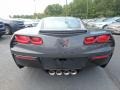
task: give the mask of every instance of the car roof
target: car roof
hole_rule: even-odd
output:
[[[68,16],[64,17],[66,16],[59,16],[61,17],[57,16],[59,17],[46,17],[42,19],[79,19],[79,18]]]

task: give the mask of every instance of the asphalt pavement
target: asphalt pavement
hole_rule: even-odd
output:
[[[109,64],[105,69],[98,67],[85,68],[85,69],[81,71],[78,75],[74,76],[49,76],[47,73],[40,69],[36,68],[24,67],[26,68],[20,69],[15,65],[10,53],[9,44],[11,36],[6,35],[1,38],[0,39],[0,79],[0,90],[120,90],[120,50],[120,36],[113,36],[115,37],[116,45],[115,49],[114,54]]]

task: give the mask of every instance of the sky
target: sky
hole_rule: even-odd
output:
[[[66,0],[0,0],[0,17],[8,17],[10,15],[30,15],[34,13],[36,11],[38,13],[42,13],[47,6],[51,4],[56,4],[57,3],[61,5],[64,5],[66,2]],[[72,2],[74,0],[68,0],[68,3]]]

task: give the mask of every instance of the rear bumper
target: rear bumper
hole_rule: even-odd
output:
[[[46,69],[46,70],[49,69],[80,69],[86,66],[92,65],[94,63],[100,65],[107,63],[108,63],[112,54],[111,52],[107,52],[97,53],[93,55],[94,54],[91,54],[87,56],[79,57],[80,56],[76,57],[53,57],[41,56],[40,54],[35,56],[34,57],[33,59],[20,58],[16,58],[16,56],[27,56],[25,55],[32,57],[34,56],[33,55],[25,54],[26,53],[19,54],[21,53],[16,53],[12,51],[13,57],[17,65],[32,67],[36,67]],[[101,59],[92,60],[93,57],[98,56],[102,56],[104,55],[108,55],[108,57]]]
[[[24,66],[33,67],[42,68],[46,70],[51,69],[51,70],[56,69],[80,69],[88,65],[90,65],[90,63],[88,59],[89,58],[67,58],[69,59],[65,58],[37,58],[33,60],[19,59],[18,59],[14,57],[16,64]]]

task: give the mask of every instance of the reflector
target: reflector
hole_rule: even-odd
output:
[[[109,57],[109,55],[104,55],[100,56],[96,56],[92,57],[92,60],[103,59],[105,59]]]
[[[15,58],[21,60],[35,60],[37,58],[30,56],[28,56],[16,55]]]

